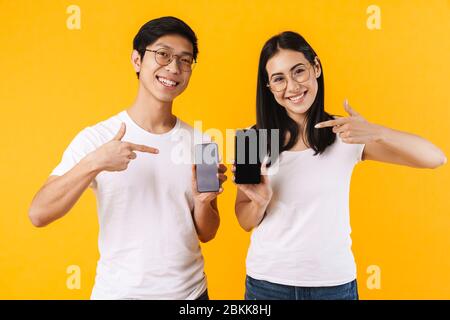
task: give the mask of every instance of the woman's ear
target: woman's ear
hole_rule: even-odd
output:
[[[135,72],[139,73],[141,68],[141,58],[139,52],[137,50],[133,50],[131,57],[131,61]]]
[[[314,60],[314,66],[315,74],[316,78],[319,78],[321,74],[321,68],[318,57],[316,56]]]

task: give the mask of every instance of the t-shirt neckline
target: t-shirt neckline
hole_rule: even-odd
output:
[[[136,129],[143,134],[146,135],[159,138],[163,138],[171,136],[173,133],[177,131],[180,126],[180,120],[179,118],[175,116],[176,118],[176,122],[173,128],[172,128],[168,131],[164,133],[159,134],[150,132],[146,130],[140,126],[132,119],[127,110],[125,110],[121,112],[122,117],[130,123]]]
[[[295,151],[289,150],[284,150],[281,154],[281,155],[285,154],[286,155],[293,156],[297,156],[309,154],[310,153],[315,151],[311,148],[306,148],[308,149],[300,150],[293,150]]]

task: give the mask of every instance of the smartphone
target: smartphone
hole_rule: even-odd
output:
[[[257,129],[246,129],[242,130],[236,130],[235,141],[235,184],[259,184],[261,181],[261,162],[259,158],[259,134]]]
[[[197,191],[201,193],[206,192],[218,192],[220,187],[219,180],[217,176],[218,170],[218,147],[216,143],[206,143],[195,145],[195,159],[196,169],[197,187]]]

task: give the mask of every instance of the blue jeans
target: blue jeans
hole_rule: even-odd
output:
[[[208,290],[207,289],[204,293],[199,296],[196,300],[209,300]]]
[[[350,282],[342,285],[326,287],[300,287],[278,284],[262,280],[259,280],[246,276],[246,286],[245,299],[248,300],[357,300],[359,299],[356,279]]]

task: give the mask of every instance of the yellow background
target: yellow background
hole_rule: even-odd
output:
[[[165,15],[174,15],[186,21],[199,36],[199,61],[186,92],[175,101],[174,113],[189,123],[203,119],[203,129],[245,127],[255,122],[255,93],[257,65],[261,47],[270,36],[285,30],[294,30],[305,36],[321,58],[324,70],[327,112],[344,115],[342,100],[348,96],[351,105],[370,121],[417,134],[429,139],[450,155],[450,116],[448,83],[450,71],[450,1],[402,0],[240,1],[85,1],[23,1],[1,0],[0,5],[0,103],[1,107],[0,298],[73,299],[88,299],[94,280],[97,257],[97,223],[95,199],[92,190],[87,191],[67,216],[43,229],[33,228],[27,217],[27,210],[33,196],[59,161],[62,153],[75,134],[85,127],[105,119],[129,106],[135,97],[137,81],[130,63],[132,40],[140,26],[148,20]],[[355,168],[351,188],[351,212],[353,248],[358,267],[359,292],[361,299],[427,298],[450,299],[450,242],[449,165],[433,170],[422,170],[364,161]],[[234,213],[235,187],[229,180],[219,201],[222,220],[216,239],[203,246],[211,299],[242,299],[244,292],[245,258],[250,236],[238,226]],[[81,30],[68,30],[66,8],[73,3],[81,8]],[[368,30],[366,8],[374,3],[381,8],[381,30]],[[381,290],[369,290],[366,285],[367,269],[371,264],[381,267]],[[81,269],[81,290],[69,290],[66,286],[68,265],[78,265]]]

